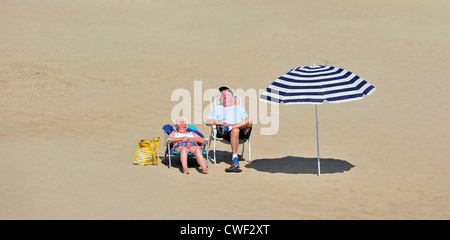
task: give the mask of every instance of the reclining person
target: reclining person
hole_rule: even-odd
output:
[[[197,162],[200,166],[203,174],[209,174],[202,154],[203,150],[198,144],[203,144],[204,138],[200,136],[193,132],[187,132],[187,121],[183,118],[177,118],[174,126],[175,130],[176,130],[166,137],[166,141],[170,139],[172,143],[174,143],[171,149],[179,153],[182,166],[184,174],[189,174],[187,163],[188,153],[191,152],[196,158]]]
[[[224,86],[219,88],[221,94],[222,104],[215,107],[207,118],[206,123],[207,126],[216,125],[217,131],[217,137],[222,138],[230,142],[232,153],[232,166],[226,169],[227,172],[241,172],[237,152],[240,139],[248,139],[250,136],[252,128],[252,120],[244,108],[240,105],[233,105],[234,95],[232,90]]]

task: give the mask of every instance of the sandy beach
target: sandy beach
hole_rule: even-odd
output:
[[[66,1],[55,0],[20,1],[0,1],[0,154],[0,219],[450,219],[450,157],[449,96],[444,92],[449,89],[450,30],[449,1],[326,0],[312,1],[237,0],[223,1],[98,0]],[[230,146],[218,142],[217,165],[210,164],[209,175],[200,174],[198,164],[189,164],[191,174],[183,176],[179,162],[174,161],[172,169],[163,164],[156,166],[132,165],[137,142],[142,139],[164,138],[161,126],[171,122],[171,111],[179,102],[170,99],[175,89],[185,89],[194,95],[195,82],[201,83],[203,92],[225,85],[234,89],[263,89],[290,69],[316,63],[345,68],[359,75],[378,89],[372,94],[359,101],[337,104],[326,103],[318,106],[322,176],[317,176],[315,113],[313,105],[279,105],[279,130],[273,135],[260,134],[266,124],[255,122],[252,133],[252,163],[241,161],[242,173],[231,174],[224,171],[231,163]],[[194,125],[208,137],[210,129],[204,122]],[[200,109],[207,109],[209,101],[202,99]],[[159,152],[162,157],[165,145],[161,142]]]

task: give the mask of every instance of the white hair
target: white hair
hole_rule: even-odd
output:
[[[175,121],[175,125],[176,124],[181,120],[186,124],[188,124],[188,123],[186,119],[187,118],[182,117],[178,117]]]
[[[182,117],[179,117],[175,120],[174,127],[177,131],[178,130],[178,126],[177,126],[180,121],[184,122],[186,126],[186,130],[188,126],[188,122],[186,118]]]

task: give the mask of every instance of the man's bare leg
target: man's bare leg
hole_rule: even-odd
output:
[[[239,139],[240,129],[238,128],[233,128],[230,133],[230,140],[232,152],[233,154],[237,154],[238,147],[239,143]]]
[[[232,129],[230,133],[230,140],[232,151],[233,154],[237,154],[237,152],[239,144],[239,135],[240,131],[243,131],[244,134],[247,134],[250,130],[252,126],[252,122],[253,122],[252,118],[249,117],[245,119],[246,120],[240,122],[233,125],[232,124]]]
[[[249,117],[244,120],[233,125],[232,126],[232,130],[236,128],[242,130],[244,134],[247,134],[251,128],[252,126],[253,121],[252,118]]]

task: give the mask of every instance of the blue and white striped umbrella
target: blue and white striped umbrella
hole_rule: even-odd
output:
[[[287,104],[315,104],[316,118],[317,149],[318,157],[318,174],[320,177],[320,165],[319,142],[318,131],[317,104],[321,104],[325,101],[332,103],[338,103],[358,100],[373,93],[377,89],[360,77],[345,69],[324,65],[315,65],[305,66],[293,69],[281,76],[268,87],[260,96],[260,101],[276,104],[282,103]]]
[[[291,70],[280,77],[269,86],[260,96],[260,100],[276,104],[281,102],[285,104],[321,104],[325,101],[332,103],[337,103],[357,100],[361,99],[366,95],[372,94],[377,89],[360,77],[347,70],[326,65],[313,65],[296,68]]]

